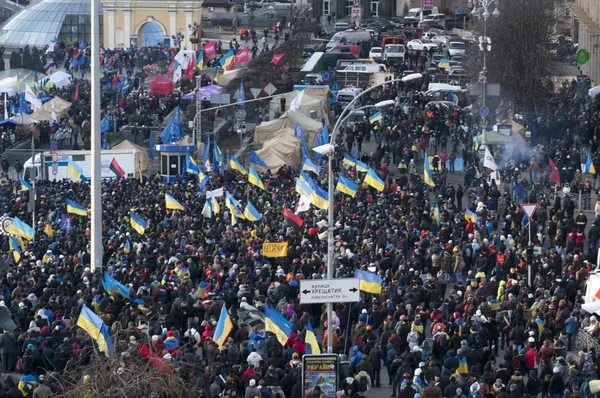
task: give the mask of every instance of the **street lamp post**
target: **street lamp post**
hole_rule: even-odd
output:
[[[489,37],[487,37],[487,21],[491,14],[496,18],[500,16],[500,13],[497,7],[499,0],[473,0],[473,9],[471,14],[479,19],[483,17],[483,36],[479,36],[479,48],[483,53],[483,67],[479,79],[482,86],[482,109],[486,107],[487,74],[487,52],[491,51],[491,41]],[[487,126],[486,113],[482,113],[482,145],[487,145]],[[489,10],[494,6],[494,11],[490,14]]]
[[[361,109],[366,108],[353,109],[355,103],[366,94],[379,87],[396,82],[413,80],[410,74],[401,79],[393,79],[370,87],[358,95],[344,108],[332,130],[329,143],[312,149],[322,155],[328,155],[328,245],[327,268],[327,279],[333,279],[334,269],[333,270],[334,236],[334,212],[333,214],[334,200],[333,156],[335,152],[335,140],[341,125],[347,118],[346,113],[350,114]],[[327,353],[333,353],[332,338],[332,317],[333,303],[327,303],[327,338],[328,336]],[[380,107],[392,105],[394,101],[383,101],[375,105]],[[419,78],[422,74],[412,74]]]

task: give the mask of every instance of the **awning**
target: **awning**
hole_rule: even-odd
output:
[[[573,3],[565,2],[565,6],[569,9],[580,22],[582,24],[589,30],[589,35],[600,35],[600,27],[586,14],[584,10],[577,5]]]

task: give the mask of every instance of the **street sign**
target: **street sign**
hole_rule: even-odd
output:
[[[483,116],[487,116],[489,113],[489,108],[488,108],[484,106],[485,107],[480,108],[480,114]]]
[[[56,151],[58,150],[58,145],[57,141],[52,141],[51,146],[51,151],[55,152]]]
[[[262,90],[263,89],[257,88],[250,88],[250,90],[252,94],[255,99],[259,96]]]
[[[274,94],[277,90],[277,88],[271,83],[270,83],[262,89],[270,96]]]
[[[219,93],[214,93],[210,95],[210,103],[219,105],[231,103],[231,99],[230,94],[226,93],[221,94]]]
[[[455,11],[455,15],[460,15],[461,13],[461,12],[460,8],[456,8]]]
[[[57,175],[58,173],[58,165],[57,163],[53,163],[52,166],[52,173],[53,175]]]
[[[578,50],[575,56],[575,59],[578,64],[583,65],[588,62],[589,58],[589,54],[587,50],[582,48]]]
[[[537,204],[522,204],[521,206],[524,211],[530,220],[535,211],[537,207]]]
[[[338,385],[338,356],[334,354],[324,354],[314,355],[308,354],[302,356],[302,381],[303,397],[313,396],[316,386],[319,386],[325,398],[336,398],[336,394]]]
[[[429,9],[433,8],[433,0],[423,0],[423,8],[425,9]]]
[[[308,280],[300,280],[300,304],[347,302],[358,302],[360,299],[360,293],[359,280],[355,278],[345,278],[342,279]]]
[[[361,8],[359,7],[353,7],[351,11],[351,20],[356,22],[360,22],[361,18]]]

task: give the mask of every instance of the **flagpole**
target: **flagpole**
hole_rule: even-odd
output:
[[[103,251],[102,244],[102,207],[101,196],[102,192],[101,179],[101,138],[100,115],[100,100],[99,49],[99,0],[91,0],[91,114],[91,218],[91,268],[92,272],[102,268]]]

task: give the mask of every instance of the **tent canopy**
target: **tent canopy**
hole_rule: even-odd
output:
[[[306,144],[308,149],[312,148],[314,144],[315,138],[322,128],[322,123],[318,121],[314,120],[298,111],[288,111],[279,118],[272,121],[265,122],[255,127],[254,140],[254,144],[261,144],[275,137],[276,133],[286,128],[294,130],[297,122],[299,124],[306,137]]]
[[[243,69],[237,69],[230,71],[226,71],[221,75],[219,77],[218,85],[224,87],[225,87],[233,80],[237,77],[242,70]]]
[[[515,142],[519,144],[525,144],[524,138],[518,134],[512,134],[511,136],[507,136],[494,131],[488,131],[486,134],[486,140],[488,145],[506,145]],[[477,137],[478,142],[482,144],[482,134],[479,134]],[[476,137],[473,137],[473,141],[475,141]]]
[[[294,136],[294,131],[290,128],[285,128],[275,133],[272,138],[262,143],[262,148],[256,151],[259,156],[265,161],[268,167],[254,166],[258,172],[264,172],[268,169],[275,174],[283,165],[294,166],[298,166],[301,161],[301,139]]]
[[[60,88],[67,87],[71,82],[71,75],[67,73],[61,71],[57,71],[57,72],[51,74],[49,78],[50,82],[55,83],[56,87]]]
[[[35,70],[25,69],[19,68],[21,69],[11,69],[0,72],[0,93],[6,93],[11,96],[14,95],[24,87],[24,84],[28,84],[36,80],[36,74]],[[37,73],[38,80],[40,80],[47,76],[42,73]],[[18,75],[20,79],[16,79]]]
[[[321,121],[327,118],[327,115],[329,107],[328,100],[327,102],[323,96],[310,95],[312,94],[305,92],[302,99],[298,112],[310,117],[310,112],[313,111],[317,113],[317,120]],[[292,91],[283,95],[289,107],[293,100],[297,98],[301,91]],[[282,97],[271,99],[270,104],[271,109],[280,109],[280,102]]]
[[[71,103],[57,96],[56,95],[53,99],[43,104],[41,108],[31,114],[32,118],[39,121],[48,121],[52,120],[52,110],[53,104],[57,118],[66,114],[71,105]]]
[[[135,163],[137,166],[139,160],[141,161],[141,165],[142,171],[148,170],[149,165],[150,161],[148,153],[146,148],[140,146],[128,140],[125,140],[111,148],[114,149],[124,149],[128,150],[133,149],[135,150]]]
[[[150,81],[150,93],[156,93],[162,95],[168,95],[172,93],[174,89],[174,85],[172,79],[162,75],[156,77]]]
[[[28,125],[35,124],[39,123],[39,121],[26,114],[21,114],[23,115],[17,115],[10,118],[12,120],[14,120],[17,124],[22,125]]]
[[[588,94],[590,97],[595,98],[600,92],[600,85],[594,87],[590,89],[589,88]]]

